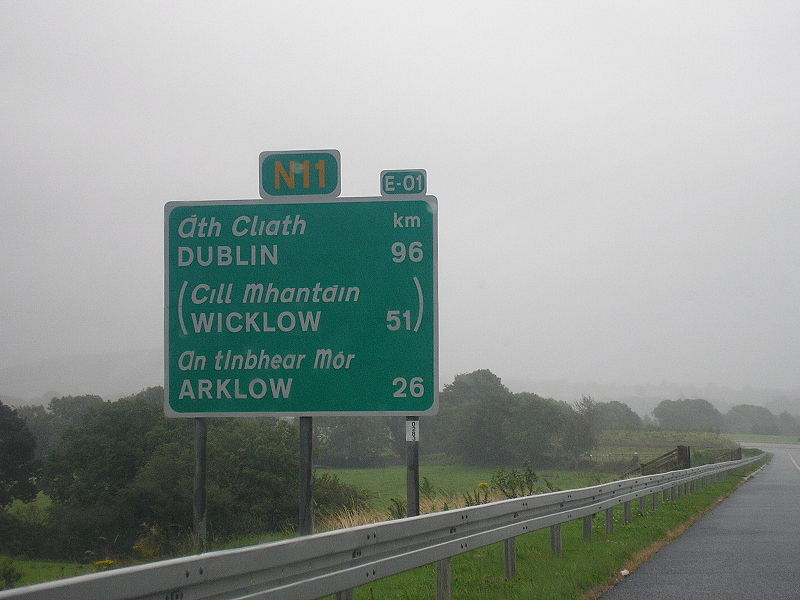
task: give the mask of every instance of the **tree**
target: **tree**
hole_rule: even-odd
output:
[[[48,411],[54,416],[57,421],[61,423],[64,429],[79,427],[83,422],[86,414],[89,410],[103,405],[104,401],[100,396],[94,395],[84,395],[80,396],[65,396],[58,398],[52,398],[48,405]]]
[[[596,405],[591,397],[583,396],[581,400],[576,403],[575,408],[567,418],[563,425],[560,441],[563,453],[570,458],[574,467],[576,467],[582,455],[592,449],[596,444],[596,438],[592,423],[592,415]]]
[[[146,391],[111,403],[99,403],[86,411],[83,424],[76,428],[68,428],[63,435],[64,451],[50,454],[43,466],[42,486],[52,499],[51,518],[70,534],[63,539],[65,553],[74,557],[82,555],[84,551],[113,554],[121,552],[132,543],[141,528],[124,491],[156,448],[157,437],[167,437],[174,441],[179,438],[178,431],[184,424],[183,438],[189,445],[191,438],[187,423],[165,420],[161,403]],[[166,430],[173,430],[169,436],[163,436]],[[160,428],[161,436],[154,435]]]
[[[782,411],[777,417],[780,430],[782,435],[796,435],[800,434],[800,420],[790,414],[786,411]]]
[[[595,430],[601,432],[611,430],[632,430],[642,428],[642,418],[627,405],[618,401],[611,401],[609,402],[601,402],[595,403],[591,416]]]
[[[543,398],[533,393],[524,392],[513,395],[515,400],[510,412],[508,443],[514,454],[513,463],[518,464],[528,461],[535,467],[552,466],[561,462],[561,435],[568,420],[572,418],[573,409],[568,403],[547,398]]]
[[[513,395],[491,371],[484,369],[456,376],[453,383],[445,386],[440,396],[440,413],[435,417],[425,420],[426,427],[421,434],[421,442],[428,452],[444,452],[465,465],[496,466],[508,464],[513,460],[513,453],[508,443],[509,420],[514,402]]]
[[[148,443],[148,435],[163,417],[161,405],[135,395],[112,403],[102,403],[88,412],[82,427],[66,429],[63,439],[65,446],[64,452],[50,458],[45,465],[44,476],[48,493],[55,502],[63,505],[73,503],[107,505],[112,504],[119,490],[132,480],[139,468],[143,465],[153,448]]]
[[[382,466],[385,462],[391,446],[391,432],[384,417],[323,417],[315,420],[317,435],[320,441],[319,459],[322,464],[330,466],[364,467],[373,466]]]
[[[725,416],[724,423],[724,431],[735,433],[773,435],[779,435],[781,432],[780,422],[766,407],[753,405],[741,404],[731,408]]]
[[[35,440],[32,434],[15,410],[0,402],[0,509],[16,498],[27,501],[32,500],[36,493],[32,478],[34,471],[34,458]]]
[[[56,446],[55,440],[56,436],[55,431],[54,417],[43,405],[27,405],[17,408],[17,415],[24,420],[28,428],[34,436],[36,443],[34,455],[36,460],[40,460],[44,458],[50,450]]]
[[[78,557],[88,550],[97,554],[126,555],[134,545],[147,549],[147,557],[175,550],[191,531],[194,464],[193,423],[188,419],[166,419],[163,414],[163,389],[151,388],[138,394],[112,403],[104,403],[87,411],[83,425],[65,432],[63,452],[50,454],[45,464],[43,482],[53,501],[51,517],[68,535],[53,544],[61,544],[63,556]],[[299,433],[296,423],[270,418],[256,419],[215,418],[208,422],[208,519],[211,536],[218,538],[236,534],[271,531],[294,525],[297,515]],[[358,504],[364,496],[332,477],[322,477],[314,495],[318,508]]]
[[[707,401],[702,399],[681,399],[675,401],[663,400],[653,409],[653,414],[661,428],[689,431],[721,431],[723,423],[723,415]]]
[[[66,396],[58,398],[53,397],[46,408],[40,405],[25,406],[18,409],[19,416],[23,418],[36,439],[36,459],[42,459],[54,450],[63,450],[63,435],[69,429],[78,427],[82,424],[86,414],[91,409],[100,406],[104,403],[101,397],[94,395]]]

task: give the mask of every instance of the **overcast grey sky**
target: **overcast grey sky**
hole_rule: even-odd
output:
[[[503,378],[595,380],[620,383],[685,382],[800,389],[800,236],[800,2],[630,2],[53,2],[0,0],[0,271],[3,287],[0,320],[0,364],[7,366],[47,357],[159,347],[163,339],[163,205],[172,200],[258,198],[257,157],[262,150],[337,148],[342,152],[342,196],[376,195],[381,169],[426,168],[430,192],[439,198],[440,373],[443,385],[457,373],[488,367]]]

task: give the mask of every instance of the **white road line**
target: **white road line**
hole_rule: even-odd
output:
[[[796,468],[800,471],[800,464],[796,461],[792,455],[787,453],[790,459]]]

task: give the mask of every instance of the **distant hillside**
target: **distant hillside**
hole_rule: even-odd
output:
[[[82,356],[66,356],[12,367],[0,368],[0,398],[5,403],[14,405],[47,403],[53,396],[96,394],[107,400],[114,400],[139,391],[146,387],[163,384],[163,351],[160,347],[149,350]]]
[[[662,400],[667,399],[671,400],[693,398],[701,398],[709,401],[724,414],[733,406],[740,404],[749,404],[767,407],[775,415],[785,410],[794,415],[800,415],[800,390],[778,390],[743,388],[733,389],[720,386],[703,386],[665,382],[658,385],[638,385],[604,384],[593,382],[574,382],[563,380],[522,380],[511,378],[504,378],[504,383],[514,392],[533,392],[541,396],[572,402],[580,399],[582,395],[588,395],[601,402],[618,401],[623,402],[641,415],[647,415]]]
[[[0,400],[6,404],[14,405],[47,403],[53,396],[96,394],[107,400],[114,400],[137,392],[150,386],[163,384],[163,351],[160,347],[147,350],[82,356],[68,356],[12,367],[0,368]],[[785,410],[800,417],[800,390],[731,389],[719,386],[699,386],[688,384],[663,383],[659,385],[638,385],[606,384],[560,380],[527,380],[499,375],[513,392],[531,392],[572,403],[585,394],[603,403],[614,400],[624,402],[641,415],[649,414],[662,399],[702,398],[712,402],[723,414],[736,404],[751,404],[765,406],[775,415]]]

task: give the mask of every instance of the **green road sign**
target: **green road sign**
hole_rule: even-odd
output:
[[[427,174],[425,170],[421,169],[414,170],[404,170],[400,171],[392,170],[385,170],[381,172],[380,179],[380,188],[382,196],[392,195],[425,194],[427,189]]]
[[[287,152],[262,152],[259,156],[259,178],[260,196],[265,199],[300,196],[317,196],[336,197],[340,192],[340,153],[336,150],[306,150]]]
[[[352,198],[294,202],[287,200],[271,203],[260,201],[172,202],[165,206],[165,412],[170,416],[235,416],[341,414],[431,414],[437,411],[437,201],[430,195],[418,199]]]

